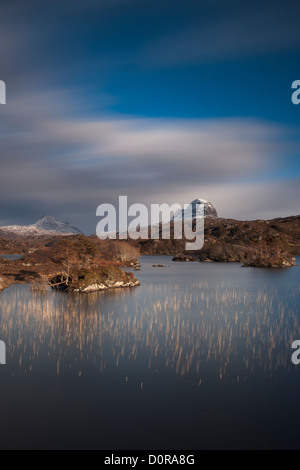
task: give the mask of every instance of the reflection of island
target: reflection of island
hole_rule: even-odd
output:
[[[112,369],[122,366],[125,371],[131,361],[138,361],[138,367],[143,370],[167,368],[179,375],[192,375],[201,385],[213,371],[218,380],[244,381],[248,377],[260,374],[271,376],[276,371],[291,368],[290,345],[294,339],[295,332],[299,332],[299,318],[297,307],[299,303],[299,288],[289,288],[286,294],[289,302],[284,302],[277,288],[262,288],[255,290],[228,287],[225,283],[213,290],[207,283],[196,281],[183,290],[181,285],[173,285],[171,294],[168,285],[151,284],[138,290],[109,292],[104,295],[96,294],[88,296],[64,295],[60,292],[39,294],[29,291],[27,287],[16,287],[4,293],[1,298],[1,317],[0,328],[10,353],[10,362],[18,364],[21,371],[28,373],[38,367],[44,359],[55,374],[60,374],[70,370],[80,375],[91,368],[100,373],[107,368]]]

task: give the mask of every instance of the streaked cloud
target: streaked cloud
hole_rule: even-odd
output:
[[[224,2],[218,1],[208,10],[204,10],[204,15],[200,15],[186,27],[161,37],[147,45],[142,55],[144,64],[163,67],[199,62],[205,62],[226,61],[238,58],[244,58],[248,56],[257,56],[272,52],[280,52],[291,49],[297,49],[300,41],[299,17],[300,9],[298,2],[293,1],[281,2],[275,1],[271,3],[263,0],[259,3],[247,2],[238,2],[228,0],[225,11],[221,6]]]
[[[239,217],[254,214],[248,201],[257,197],[255,180],[270,178],[270,168],[280,170],[282,153],[292,150],[286,142],[287,131],[284,127],[255,120],[220,119],[202,120],[152,119],[123,116],[102,116],[95,120],[71,118],[79,104],[61,91],[57,91],[46,94],[34,94],[17,103],[12,102],[1,117],[3,125],[0,135],[0,192],[2,204],[2,223],[18,222],[21,214],[28,223],[49,212],[68,220],[91,232],[95,224],[95,211],[98,204],[105,202],[116,203],[119,195],[127,194],[132,202],[154,203],[161,202],[174,202],[187,203],[196,196],[213,199],[221,215]],[[267,216],[271,209],[262,205],[256,213]],[[276,195],[277,189],[271,184],[270,189]],[[21,201],[22,211],[17,205]]]

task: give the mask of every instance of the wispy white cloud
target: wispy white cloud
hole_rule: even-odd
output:
[[[277,126],[253,120],[216,119],[211,120],[137,119],[104,119],[97,121],[49,121],[44,123],[44,131],[54,139],[64,144],[71,144],[76,145],[79,153],[70,158],[69,165],[97,165],[104,161],[114,164],[116,158],[119,165],[129,164],[141,169],[142,167],[156,169],[158,179],[168,176],[171,180],[185,177],[209,180],[226,179],[232,180],[248,176],[259,171],[266,171],[271,163],[276,166],[276,157],[280,151],[279,136],[285,136],[284,130]]]

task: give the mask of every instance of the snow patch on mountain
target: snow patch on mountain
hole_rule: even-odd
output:
[[[178,210],[173,217],[172,221],[188,220],[193,220],[199,213],[201,218],[203,213],[205,217],[213,218],[217,218],[218,216],[217,212],[213,205],[209,202],[204,199],[194,199],[191,203],[186,209]]]
[[[16,225],[0,227],[0,231],[9,234],[22,237],[27,236],[36,236],[59,235],[64,235],[68,236],[72,235],[81,234],[82,232],[77,228],[72,226],[68,223],[59,221],[53,217],[49,216],[46,216],[34,224],[26,226],[22,226]]]

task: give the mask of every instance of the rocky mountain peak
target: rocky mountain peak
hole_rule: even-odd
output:
[[[75,227],[73,227],[68,223],[59,221],[53,217],[49,215],[45,216],[40,220],[34,224],[37,229],[41,229],[41,230],[58,232],[64,234],[78,234],[82,233],[80,230]]]
[[[186,210],[177,211],[177,212],[174,216],[173,220],[175,221],[177,220],[181,220],[185,219],[186,220],[194,219],[196,216],[197,206],[203,206],[204,210],[204,216],[208,218],[217,218],[218,216],[217,212],[213,205],[209,202],[203,199],[198,199],[193,200]]]

